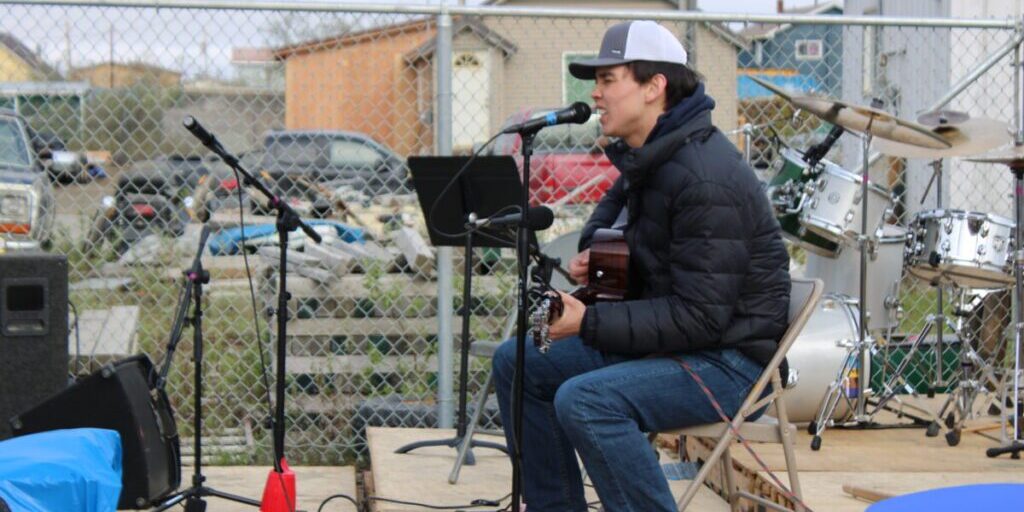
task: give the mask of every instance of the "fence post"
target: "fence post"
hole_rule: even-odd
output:
[[[438,322],[438,428],[450,428],[454,425],[453,379],[454,357],[454,344],[452,330],[453,308],[453,251],[451,247],[439,247],[437,252]],[[437,115],[435,147],[437,155],[447,156],[452,154],[452,37],[452,20],[447,8],[446,2],[442,2],[441,11],[438,17],[437,41],[435,56],[436,109]]]

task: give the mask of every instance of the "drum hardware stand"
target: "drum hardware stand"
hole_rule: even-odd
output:
[[[942,324],[938,322],[936,333],[936,343],[935,347],[936,357],[932,384],[928,390],[928,397],[933,399],[937,388],[944,386],[943,371],[943,356],[945,347]],[[942,209],[942,185],[943,159],[934,159],[929,165],[933,168],[932,177],[922,197],[922,204],[933,183],[936,183],[936,209]],[[943,311],[943,286],[937,286],[936,314],[940,322],[946,321]],[[930,425],[927,436],[937,436],[938,430],[933,431]]]
[[[1012,407],[1003,407],[1002,434],[1004,445],[996,448],[989,448],[986,452],[987,457],[995,457],[1007,453],[1014,459],[1020,459],[1020,453],[1024,448],[1024,444],[1021,440],[1021,422],[1022,408],[1020,392],[1021,363],[1020,358],[1022,339],[1024,335],[1024,274],[1024,251],[1021,247],[1024,239],[1024,226],[1022,226],[1022,211],[1024,200],[1024,161],[1017,160],[1009,165],[1010,169],[1014,176],[1015,232],[1017,243],[1013,254],[1015,282],[1014,295],[1014,368],[1011,377],[1013,381]],[[1007,435],[1005,415],[1012,414],[1012,434]]]
[[[939,418],[945,417],[945,425],[949,430],[945,435],[948,445],[955,446],[959,443],[965,420],[975,417],[974,402],[979,393],[986,395],[990,394],[987,386],[992,385],[994,389],[1005,389],[1004,383],[995,377],[994,366],[982,358],[973,348],[973,337],[967,330],[962,328],[963,318],[977,306],[978,299],[976,296],[966,307],[956,309],[955,315],[959,317],[961,327],[956,330],[961,341],[960,364],[961,374],[957,388],[949,396],[938,413]],[[939,429],[937,422],[929,426],[929,432]],[[1000,398],[1004,399],[1005,392],[1000,392]],[[946,414],[951,405],[953,410]]]
[[[868,251],[874,235],[868,231],[868,215],[870,160],[869,150],[873,138],[872,127],[876,115],[870,113],[866,127],[860,135],[862,148],[861,201],[861,228],[856,241],[860,247],[860,262],[857,334],[857,339],[852,342],[850,348],[850,355],[834,382],[830,386],[824,398],[816,421],[810,424],[808,430],[812,435],[811,449],[816,451],[820,449],[822,440],[821,436],[827,426],[842,428],[883,428],[873,421],[873,417],[880,409],[887,408],[885,403],[878,403],[869,415],[867,411],[869,400],[874,393],[870,386],[870,373],[871,355],[876,352],[876,341],[867,334],[867,312],[865,307],[867,294],[867,275]],[[839,401],[838,394],[842,391],[844,382],[851,388],[856,387],[856,401],[853,405],[852,416],[849,421],[843,424],[835,424],[830,418]],[[914,427],[927,425],[928,421],[918,417],[904,414],[900,410],[898,414],[913,419],[914,423],[907,425],[897,425]],[[857,382],[851,382],[850,371],[858,369]],[[872,108],[881,108],[881,101],[877,99],[872,101]],[[847,401],[852,397],[846,396]]]

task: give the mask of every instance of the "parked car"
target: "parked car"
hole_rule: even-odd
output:
[[[618,176],[619,172],[606,157],[599,142],[601,136],[598,118],[595,114],[585,124],[565,124],[545,128],[538,132],[534,145],[534,154],[531,160],[530,192],[533,204],[554,203],[572,193],[573,197],[568,200],[568,204],[592,203],[598,201]],[[518,134],[505,134],[496,139],[491,155],[513,155],[522,173],[521,138]],[[555,109],[524,109],[509,117],[504,124],[503,128],[546,115]],[[576,189],[586,184],[584,191]],[[603,177],[594,182],[595,177]]]
[[[55,215],[55,206],[52,186],[32,146],[27,124],[23,118],[11,110],[0,109],[0,244],[7,250],[39,249],[48,246]]]
[[[273,131],[266,134],[263,141],[263,157],[260,169],[275,181],[280,193],[288,197],[307,196],[309,187],[302,182],[321,183],[335,188],[347,186],[370,197],[386,193],[408,193],[411,189],[408,185],[408,169],[404,159],[382,144],[361,132],[325,131]],[[312,200],[316,197],[305,197]]]
[[[32,147],[50,178],[53,182],[65,184],[74,182],[85,183],[91,178],[90,169],[90,164],[84,152],[78,152],[70,151],[64,141],[55,133],[44,131],[37,131],[29,127],[28,132],[32,143]]]
[[[182,235],[190,218],[188,211],[192,193],[198,183],[217,166],[226,167],[219,160],[194,156],[168,155],[136,163],[118,177],[114,196],[104,198],[104,209],[98,213],[86,238],[83,251],[87,254],[110,242],[116,255],[122,254],[133,244],[151,234],[174,237]]]

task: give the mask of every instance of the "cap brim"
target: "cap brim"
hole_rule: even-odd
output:
[[[585,80],[590,80],[595,79],[596,73],[596,69],[600,67],[607,67],[625,64],[632,61],[627,59],[607,58],[598,58],[588,60],[569,63],[569,70],[571,75],[578,79]]]

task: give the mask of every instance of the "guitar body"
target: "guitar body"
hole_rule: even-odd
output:
[[[603,301],[624,301],[628,287],[629,251],[622,230],[598,229],[594,234],[591,242],[588,269],[588,284],[572,292],[571,295],[587,305]],[[561,297],[548,288],[542,295],[531,315],[533,343],[545,354],[551,345],[548,336],[548,326],[560,317],[564,309]]]
[[[599,229],[594,233],[591,244],[588,271],[588,284],[570,293],[576,298],[587,305],[602,301],[620,301],[624,299],[628,288],[629,256],[629,250],[622,231],[611,229]]]

